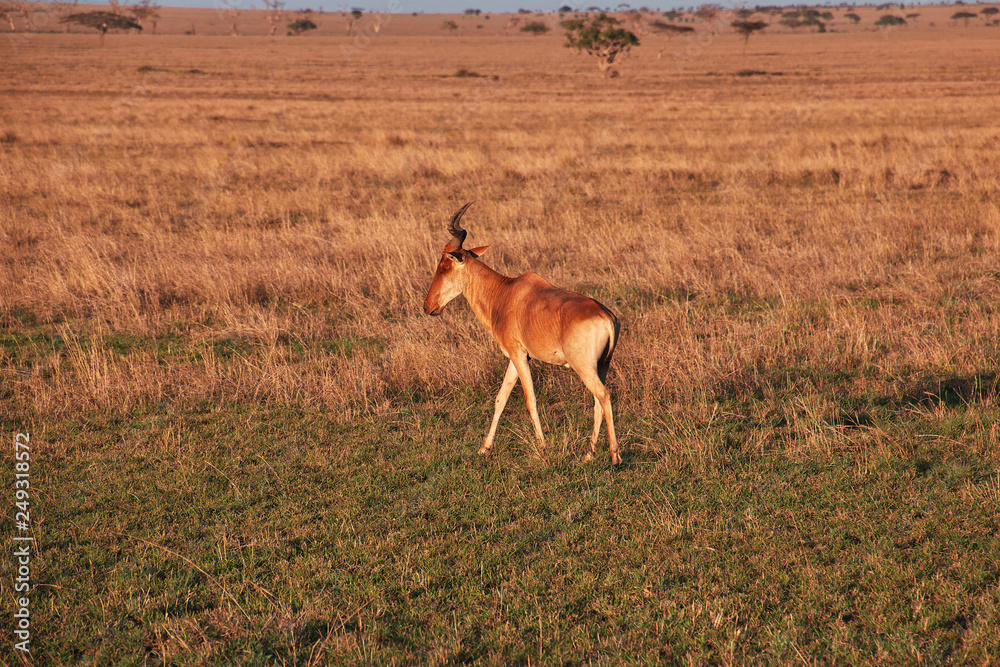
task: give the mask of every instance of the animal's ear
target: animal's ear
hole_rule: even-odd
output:
[[[445,255],[451,258],[459,264],[463,264],[465,261],[465,250],[458,250],[450,251],[446,249]]]
[[[486,245],[472,249],[468,251],[473,257],[478,257],[487,251],[490,245]]]

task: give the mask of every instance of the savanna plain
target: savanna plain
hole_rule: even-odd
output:
[[[8,44],[0,66],[0,416],[6,440],[1,484],[13,514],[14,434],[31,433],[32,656],[26,659],[4,631],[3,662],[47,664],[995,664],[1000,658],[1000,427],[998,421],[1000,166],[998,28],[951,26],[806,34],[760,32],[748,41],[723,31],[643,45],[607,80],[588,57],[563,49],[561,36],[406,33],[407,16],[373,36],[106,35],[33,33]],[[613,469],[603,433],[597,462],[584,464],[594,401],[569,369],[533,366],[547,448],[537,448],[519,390],[511,396],[491,457],[477,457],[507,361],[460,299],[432,319],[421,308],[453,212],[468,200],[469,246],[492,245],[482,261],[510,276],[528,271],[598,299],[618,314],[624,328],[609,379],[624,464]],[[13,572],[12,525],[4,522],[3,572]],[[5,607],[16,598],[6,573],[1,584]]]

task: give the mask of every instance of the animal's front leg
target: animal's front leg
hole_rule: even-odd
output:
[[[492,446],[500,417],[515,383],[518,378],[518,373],[516,367],[513,362],[510,362],[507,369],[500,389],[495,401],[495,410],[490,429],[478,453],[483,455],[488,454]]]

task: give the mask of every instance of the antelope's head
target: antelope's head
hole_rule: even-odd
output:
[[[465,270],[469,261],[478,258],[489,246],[480,247],[469,250],[462,247],[468,232],[460,226],[459,221],[472,202],[467,203],[452,216],[448,229],[452,236],[445,247],[424,303],[424,311],[431,315],[438,315],[449,302],[465,290],[467,277]]]

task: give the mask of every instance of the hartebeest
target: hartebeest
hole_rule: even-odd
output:
[[[594,428],[585,462],[595,458],[602,417],[606,420],[612,461],[616,466],[621,460],[615,432],[610,395],[606,385],[606,377],[619,335],[620,325],[617,317],[607,308],[593,299],[555,286],[531,272],[513,279],[491,269],[478,259],[489,246],[466,249],[462,247],[468,232],[458,223],[470,205],[470,201],[454,214],[448,228],[453,237],[445,247],[424,304],[425,313],[437,316],[449,302],[460,294],[465,296],[478,320],[488,329],[510,362],[495,402],[495,410],[490,428],[478,453],[488,454],[493,444],[499,420],[515,382],[520,378],[530,416],[539,445],[544,448],[545,443],[538,414],[528,360],[532,358],[551,364],[573,368],[595,398]]]

